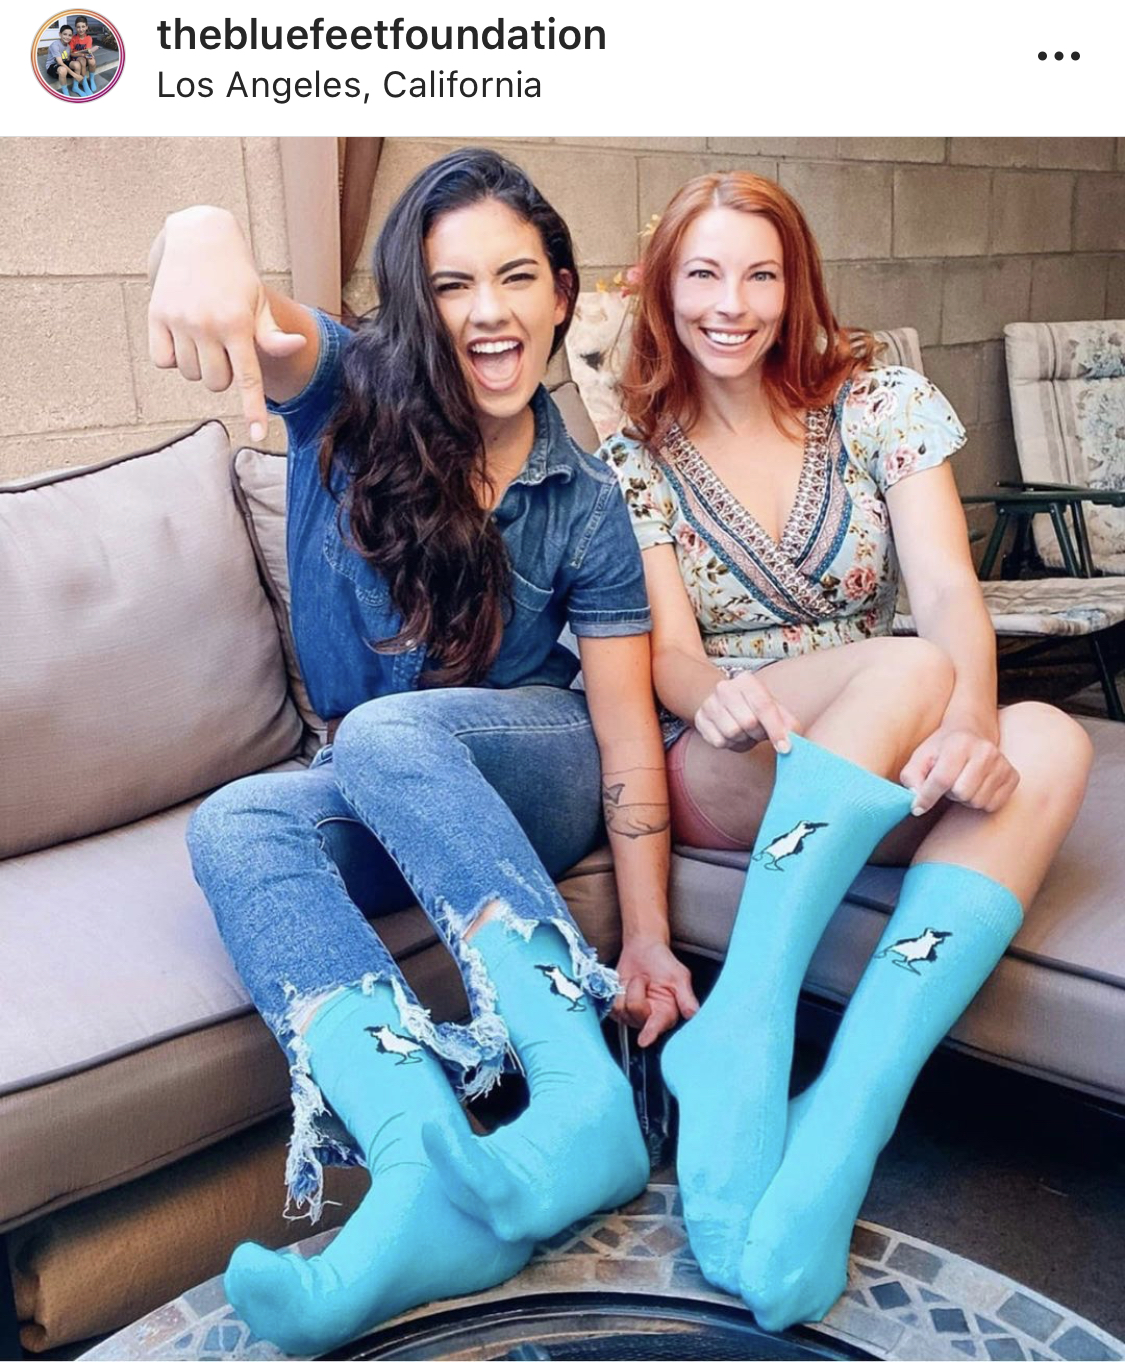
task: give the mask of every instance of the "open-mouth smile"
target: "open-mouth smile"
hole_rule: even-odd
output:
[[[524,347],[522,342],[514,336],[472,340],[467,347],[469,360],[474,375],[484,388],[494,391],[504,391],[512,387],[518,378]]]

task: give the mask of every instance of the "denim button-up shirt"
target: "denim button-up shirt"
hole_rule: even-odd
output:
[[[540,386],[533,399],[534,443],[525,465],[492,513],[512,561],[512,604],[498,654],[482,684],[493,688],[546,683],[568,687],[578,671],[578,660],[558,639],[565,623],[579,638],[647,633],[651,627],[640,553],[613,471],[575,445],[547,392]],[[325,720],[342,716],[367,699],[416,688],[428,661],[423,647],[394,654],[376,653],[369,644],[396,636],[401,625],[385,579],[347,541],[347,514],[320,481],[318,443],[341,391],[343,350],[353,333],[319,312],[320,350],[314,375],[298,397],[269,406],[286,420],[289,442],[287,485],[287,549],[295,647],[313,707]],[[345,479],[337,473],[332,491],[343,492]]]

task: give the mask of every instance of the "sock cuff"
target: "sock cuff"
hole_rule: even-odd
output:
[[[846,787],[850,806],[860,810],[895,816],[897,822],[910,812],[914,799],[913,793],[905,787],[887,779],[811,740],[792,733],[790,739],[792,751],[778,756],[776,765],[777,779],[784,771],[786,783],[814,781],[820,786]]]
[[[910,867],[905,875],[896,912],[920,913],[932,917],[942,914],[961,923],[967,917],[983,929],[1008,943],[1015,936],[1023,922],[1023,910],[1019,900],[1009,888],[993,878],[971,868],[943,862],[920,862]]]

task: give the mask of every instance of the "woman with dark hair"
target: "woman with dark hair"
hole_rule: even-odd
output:
[[[194,869],[248,992],[290,1056],[296,1118],[286,1177],[292,1199],[319,1214],[322,1159],[364,1161],[373,1181],[365,1200],[322,1256],[308,1260],[242,1244],[227,1269],[227,1294],[255,1331],[294,1353],[318,1353],[421,1301],[487,1288],[520,1268],[534,1245],[578,1217],[633,1197],[649,1171],[628,1084],[609,1056],[598,1022],[619,986],[582,938],[552,882],[600,839],[599,778],[619,886],[625,937],[620,966],[630,1012],[647,1042],[694,1006],[687,974],[667,949],[667,792],[649,677],[648,614],[639,556],[613,475],[571,442],[541,380],[572,316],[579,281],[567,227],[518,168],[490,151],[458,151],[422,171],[391,210],[374,249],[379,308],[353,332],[263,286],[233,218],[208,208],[171,216],[159,248],[149,325],[153,361],[218,390],[237,383],[253,423],[264,424],[263,392],[288,425],[288,550],[294,638],[310,696],[333,738],[305,772],[253,775],[216,792],[198,808],[188,834]],[[434,1024],[366,919],[419,901],[460,965],[473,1015],[468,1025]],[[531,1100],[520,1117],[487,1137],[474,1136],[454,1094],[483,1092],[496,1077],[510,1046],[526,1076]],[[586,693],[570,688],[580,663],[557,639],[565,623],[578,639]]]
[[[654,685],[667,713],[669,791],[675,840],[709,848],[753,849],[728,956],[704,1007],[666,1046],[663,1071],[680,1107],[678,1168],[690,1241],[708,1279],[744,1297],[767,1329],[822,1317],[844,1289],[850,1234],[875,1166],[921,1065],[978,990],[1010,942],[1080,806],[1090,763],[1090,742],[1074,720],[1040,703],[997,708],[994,635],[975,576],[958,494],[946,459],[965,441],[957,416],[933,385],[907,367],[873,368],[874,338],[842,331],[828,303],[817,246],[798,206],[776,183],[740,172],[694,179],[675,195],[648,244],[623,394],[630,435],[609,439],[602,453],[619,475],[642,549],[653,617]],[[897,906],[852,997],[820,1077],[787,1107],[797,994],[816,945],[856,872],[870,858],[908,867]],[[891,637],[900,563],[919,637]]]

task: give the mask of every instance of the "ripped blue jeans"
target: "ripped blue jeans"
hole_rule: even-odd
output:
[[[483,960],[463,935],[486,905],[493,904],[510,929],[529,936],[539,922],[553,923],[570,947],[575,976],[598,1005],[607,1005],[617,991],[616,979],[585,942],[552,880],[598,845],[602,832],[599,755],[583,693],[549,686],[504,689],[462,688],[411,692],[370,700],[343,719],[332,748],[324,748],[307,770],[245,777],[213,793],[197,809],[187,833],[194,873],[213,910],[222,939],[258,1010],[290,1056],[295,1116],[286,1177],[291,1200],[316,1220],[322,1200],[322,1164],[361,1162],[348,1137],[328,1111],[309,1071],[307,1051],[294,1023],[308,1003],[342,986],[390,983],[406,1030],[442,1060],[465,1096],[483,1092],[494,1082],[506,1062],[507,1034]],[[460,967],[472,1013],[469,1024],[434,1023],[409,987],[369,919],[416,903],[422,905]]]

